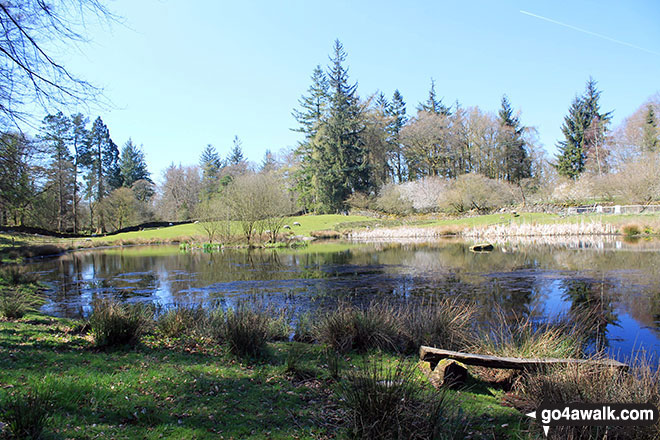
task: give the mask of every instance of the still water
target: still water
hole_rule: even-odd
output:
[[[179,303],[219,303],[228,307],[239,298],[253,296],[296,313],[330,306],[340,299],[363,303],[381,298],[414,300],[430,296],[460,296],[478,304],[481,320],[486,321],[496,308],[542,320],[588,307],[597,311],[598,335],[594,335],[617,358],[624,359],[642,352],[657,358],[660,348],[660,241],[627,243],[611,239],[594,240],[575,239],[555,243],[527,241],[497,243],[494,252],[476,253],[469,251],[470,243],[462,241],[443,241],[420,243],[321,243],[297,250],[224,250],[216,253],[182,252],[175,246],[130,247],[72,252],[56,258],[31,263],[31,268],[51,287],[43,311],[57,316],[76,317],[87,315],[94,298],[115,297],[130,302],[150,302],[168,306]]]

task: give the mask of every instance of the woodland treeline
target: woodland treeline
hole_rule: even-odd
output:
[[[617,127],[611,127],[612,113],[601,108],[597,82],[589,77],[584,91],[571,102],[562,127],[563,139],[558,142],[558,155],[548,159],[538,143],[536,130],[523,122],[521,114],[504,94],[496,112],[444,101],[433,79],[426,100],[411,108],[398,89],[389,97],[380,92],[360,97],[355,80],[350,79],[346,53],[340,41],[335,42],[327,68],[318,65],[311,74],[311,83],[293,113],[301,139],[297,147],[275,153],[267,150],[260,165],[246,161],[238,136],[224,156],[208,144],[196,165],[170,165],[157,180],[151,176],[142,149],[130,139],[118,148],[102,119],[60,112],[46,116],[34,137],[8,129],[0,137],[0,224],[23,225],[79,233],[99,233],[154,220],[174,221],[199,219],[258,220],[300,212],[333,213],[357,209],[399,214],[435,211],[458,213],[469,211],[486,212],[506,205],[541,203],[577,204],[598,202],[651,203],[660,200],[660,132],[658,128],[659,96],[652,97]]]

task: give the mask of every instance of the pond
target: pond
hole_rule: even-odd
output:
[[[50,286],[43,311],[56,316],[77,317],[88,315],[94,298],[115,297],[130,302],[158,303],[166,307],[179,303],[218,303],[229,307],[240,298],[250,296],[289,310],[294,314],[330,306],[340,299],[363,303],[384,298],[414,300],[431,296],[461,296],[478,304],[480,320],[487,321],[496,308],[542,320],[588,307],[596,311],[597,331],[592,337],[601,342],[610,353],[621,360],[643,352],[657,357],[660,346],[660,241],[628,243],[613,239],[574,239],[552,243],[530,240],[496,243],[494,252],[476,253],[469,251],[470,243],[458,240],[427,242],[374,243],[338,242],[318,243],[299,249],[257,250],[228,250],[212,253],[182,251],[176,246],[144,246],[79,251],[31,263],[31,270]]]

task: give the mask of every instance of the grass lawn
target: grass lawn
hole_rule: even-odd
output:
[[[231,356],[220,346],[168,340],[153,334],[136,347],[103,352],[95,349],[89,336],[75,333],[75,322],[31,313],[16,322],[0,321],[0,400],[26,387],[46,386],[52,391],[53,412],[44,438],[188,439],[293,439],[341,438],[345,432],[341,426],[342,415],[335,392],[337,381],[329,376],[325,352],[320,345],[283,342],[269,344],[270,355],[266,360],[251,362]],[[466,431],[475,439],[510,438],[522,437],[529,428],[527,419],[515,410],[500,404],[501,391],[490,389],[485,384],[472,380],[466,389],[450,392],[466,418]],[[341,374],[371,356],[383,357],[386,362],[395,362],[393,355],[350,353],[342,358]],[[296,371],[304,371],[304,376],[287,370],[287,356],[294,346],[301,357]],[[414,356],[405,362],[417,362]]]
[[[92,240],[112,243],[117,241],[126,240],[170,239],[182,237],[192,237],[199,236],[203,238],[206,234],[199,224],[185,224],[168,227],[151,229],[140,231],[130,232],[102,237],[97,237]],[[287,224],[291,227],[293,232],[297,235],[309,236],[312,231],[328,229],[334,229],[337,224],[345,222],[353,222],[369,220],[369,217],[359,216],[331,215],[306,215],[291,217],[287,220]],[[235,222],[232,225],[232,234],[241,235],[240,225]],[[293,226],[294,221],[300,223],[300,226]]]

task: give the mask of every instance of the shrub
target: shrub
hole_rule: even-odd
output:
[[[10,320],[20,319],[28,312],[34,310],[37,305],[41,304],[42,300],[33,293],[29,288],[21,287],[15,288],[0,288],[0,315]]]
[[[407,199],[402,196],[399,186],[391,184],[382,188],[375,204],[378,209],[384,212],[399,215],[403,215],[411,213],[413,209],[412,203]]]
[[[462,175],[455,179],[450,185],[450,189],[441,196],[439,200],[439,206],[441,210],[449,212],[461,213],[473,210],[480,212],[487,212],[500,207],[511,205],[517,202],[516,196],[517,192],[513,186],[505,182],[487,178],[483,175],[470,173]]]
[[[5,398],[0,407],[0,415],[7,426],[8,431],[15,439],[40,439],[47,424],[52,410],[51,393],[47,390],[32,390],[25,392],[17,392],[10,394]]]
[[[207,317],[206,310],[199,305],[188,305],[178,304],[159,316],[156,324],[157,328],[164,336],[172,338],[190,334],[203,328]]]
[[[449,438],[461,430],[459,418],[449,409],[452,405],[445,392],[431,391],[426,387],[417,374],[414,365],[398,362],[393,365],[388,365],[381,360],[367,361],[361,369],[350,371],[338,386],[338,394],[342,405],[346,411],[346,425],[350,438],[363,439],[410,439]]]
[[[399,190],[403,199],[409,202],[414,210],[418,212],[428,212],[438,210],[438,200],[448,189],[448,182],[443,178],[435,176],[428,176],[418,180],[406,182],[399,185]]]
[[[623,234],[629,237],[631,237],[636,236],[641,234],[641,228],[636,224],[627,224],[622,227],[621,230]]]
[[[368,195],[362,192],[358,191],[350,195],[346,202],[349,207],[353,209],[362,210],[367,210],[371,208],[372,201]]]
[[[93,312],[89,319],[91,332],[98,347],[108,347],[129,344],[134,344],[138,342],[144,332],[152,322],[153,316],[153,308],[140,304],[124,304],[114,300],[98,300],[93,303]]]

